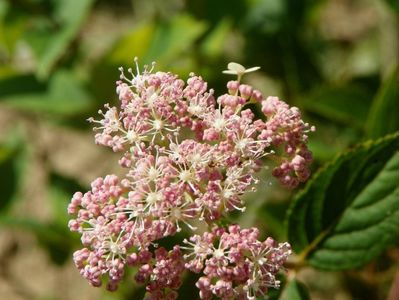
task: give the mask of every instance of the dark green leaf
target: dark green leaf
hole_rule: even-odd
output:
[[[399,133],[379,140],[365,143],[339,157],[319,172],[300,194],[294,199],[288,214],[288,238],[295,251],[300,254],[300,258],[307,259],[310,265],[321,269],[334,270],[354,268],[364,265],[381,253],[384,249],[399,237]]]
[[[266,34],[275,34],[283,25],[283,16],[286,10],[286,5],[285,1],[266,1],[256,0],[250,9],[244,21],[245,25],[249,29],[255,28],[261,31]]]
[[[283,203],[269,203],[259,210],[258,208],[258,215],[262,222],[262,224],[266,224],[266,229],[269,235],[273,236],[276,240],[282,240],[286,238],[286,234],[283,222],[284,218],[284,214],[285,210],[281,210],[287,207],[286,203],[282,202]]]
[[[36,80],[33,75],[12,75],[8,76],[4,76],[0,81],[0,101],[7,99],[7,97],[15,95],[23,95],[28,94],[41,93],[45,92],[46,85]],[[23,89],[20,88],[23,86]]]
[[[323,122],[319,121],[310,121],[309,123],[315,125],[317,129],[315,134],[312,134],[309,140],[308,146],[312,151],[315,161],[322,162],[327,162],[331,160],[335,157],[337,153],[340,153],[346,149],[351,145],[355,145],[361,137],[361,135],[359,131],[353,128],[344,125],[342,126],[334,126],[330,123],[326,123],[324,119]]]
[[[371,101],[372,97],[368,92],[358,86],[352,85],[353,86],[333,87],[326,87],[318,88],[305,98],[304,98],[302,103],[305,109],[309,111],[320,115],[335,122],[355,126],[359,128],[364,128],[365,122],[368,112],[368,108]]]
[[[391,8],[392,9],[398,14],[399,14],[399,2],[396,0],[385,0],[385,1]]]
[[[56,173],[50,173],[50,194],[51,202],[53,205],[54,215],[57,222],[66,226],[69,219],[67,213],[67,207],[73,194],[78,191],[83,191],[84,189],[75,179]]]
[[[18,184],[20,180],[21,170],[20,171],[21,161],[21,149],[16,145],[12,145],[4,144],[0,146],[0,189],[1,193],[0,200],[0,211],[2,212],[10,206],[18,191]]]
[[[373,102],[367,122],[367,133],[369,137],[374,138],[380,137],[386,134],[395,132],[399,130],[399,120],[398,116],[399,98],[399,66],[397,66],[381,86]]]
[[[48,228],[48,229],[35,232],[39,242],[47,251],[49,255],[53,262],[59,265],[63,264],[70,259],[74,246],[74,242],[75,238],[68,229],[67,225],[62,226],[57,223],[50,223],[43,225]]]
[[[280,298],[280,300],[309,300],[310,298],[307,287],[302,283],[296,279],[292,279],[294,280],[289,281],[286,286]]]
[[[49,193],[50,201],[53,207],[53,213],[54,219],[51,224],[53,232],[57,237],[49,239],[47,235],[40,234],[38,237],[41,243],[48,251],[50,256],[56,263],[61,264],[68,260],[71,255],[73,247],[73,241],[77,238],[75,234],[71,233],[68,229],[68,225],[69,217],[67,213],[67,207],[73,194],[75,192],[84,190],[80,184],[74,179],[57,173],[51,172],[49,179],[50,186],[49,189]],[[61,235],[70,240],[68,243],[57,244],[58,235]]]

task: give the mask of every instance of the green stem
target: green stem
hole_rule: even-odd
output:
[[[298,256],[298,260],[299,264],[304,264],[306,258],[309,254],[309,253],[313,251],[320,242],[327,236],[330,231],[330,227],[323,231],[301,252]]]

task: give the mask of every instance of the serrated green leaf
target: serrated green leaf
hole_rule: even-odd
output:
[[[57,5],[57,9],[54,17],[61,27],[48,41],[46,45],[45,50],[39,58],[37,73],[39,78],[46,78],[59,58],[62,56],[68,46],[77,35],[94,1],[95,0],[62,0],[56,1]]]
[[[367,133],[370,138],[377,138],[389,133],[392,133],[399,130],[399,120],[398,116],[399,98],[399,66],[397,66],[381,86],[373,102],[367,121]]]
[[[317,268],[329,270],[338,270],[354,268],[364,265],[380,254],[384,249],[399,237],[399,133],[376,141],[369,141],[342,155],[319,172],[300,194],[295,198],[288,213],[288,238],[296,252],[311,265]]]
[[[307,288],[304,284],[299,281],[295,279],[289,281],[285,287],[285,288],[279,299],[282,300],[309,300],[310,296]]]

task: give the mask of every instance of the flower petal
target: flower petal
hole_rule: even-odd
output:
[[[245,67],[240,64],[234,62],[230,62],[232,63],[229,63],[227,67],[228,67],[229,70],[236,71],[237,74],[241,74],[245,72]]]
[[[221,72],[225,74],[237,75],[238,73],[235,71],[231,70],[225,70]]]
[[[245,70],[245,73],[253,72],[258,70],[261,68],[258,66],[254,67],[252,67],[248,69]]]

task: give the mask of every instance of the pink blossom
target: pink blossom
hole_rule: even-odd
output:
[[[183,241],[189,246],[184,248],[190,253],[184,256],[188,261],[185,267],[194,272],[198,273],[202,271],[205,276],[200,278],[197,283],[197,286],[200,290],[200,295],[201,299],[212,299],[212,294],[222,299],[231,299],[235,297],[245,299],[255,299],[255,297],[264,296],[270,287],[278,288],[280,283],[275,277],[287,259],[291,252],[289,243],[276,243],[273,239],[269,238],[262,242],[258,240],[259,233],[256,228],[242,229],[237,225],[232,225],[226,230],[219,228],[215,228],[212,233],[205,233],[203,236],[195,235],[188,240]]]
[[[154,65],[141,71],[136,60],[136,72],[122,70],[116,89],[120,102],[119,107],[112,107],[107,104],[99,112],[100,120],[89,119],[95,126],[95,142],[122,153],[118,163],[127,171],[121,179],[114,175],[95,179],[87,193],[77,192],[73,196],[67,212],[73,216],[69,223],[69,230],[80,233],[83,249],[74,252],[74,261],[81,274],[94,286],[100,286],[104,280],[108,290],[116,290],[125,273],[125,268],[133,266],[137,268],[136,281],[145,284],[149,299],[176,299],[184,268],[203,275],[197,282],[201,299],[210,299],[214,296],[224,299],[249,299],[266,294],[268,287],[278,287],[279,283],[275,278],[290,252],[288,243],[277,244],[270,238],[262,242],[258,240],[259,232],[256,228],[244,229],[232,224],[228,229],[218,228],[200,235],[196,234],[184,240],[185,246],[176,246],[170,251],[158,246],[158,240],[174,235],[184,227],[192,231],[196,230],[194,224],[199,221],[210,225],[232,211],[245,212],[246,205],[242,196],[256,189],[257,173],[270,157],[277,163],[272,173],[286,186],[295,187],[310,176],[309,165],[313,157],[307,147],[307,134],[315,128],[302,121],[300,111],[275,97],[264,98],[261,92],[249,85],[240,83],[242,75],[259,68],[246,69],[239,64],[230,64],[228,73],[237,75],[239,80],[227,82],[228,93],[216,97],[202,77],[191,74],[186,84],[175,73],[153,72]],[[261,103],[264,119],[257,119],[251,110],[245,108],[246,103]],[[183,257],[181,249],[188,251]]]

